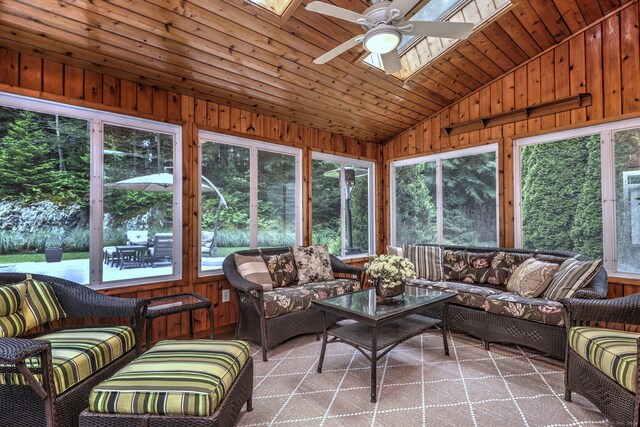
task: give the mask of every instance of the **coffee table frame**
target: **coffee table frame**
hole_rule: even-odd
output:
[[[323,329],[323,341],[317,371],[321,374],[327,343],[343,342],[352,346],[362,353],[371,362],[371,402],[375,403],[377,399],[377,361],[388,353],[399,344],[441,323],[441,326],[445,355],[449,355],[447,336],[448,327],[447,316],[449,301],[455,298],[456,293],[448,292],[443,292],[442,296],[435,300],[427,301],[414,307],[389,313],[379,317],[370,316],[327,303],[322,300],[313,300],[314,305],[322,311]],[[338,325],[330,329],[327,328],[327,312],[348,319],[357,321],[346,325]],[[442,320],[417,314],[426,311],[431,306],[443,304]],[[372,288],[356,292],[375,292]],[[328,340],[330,334],[332,339]]]

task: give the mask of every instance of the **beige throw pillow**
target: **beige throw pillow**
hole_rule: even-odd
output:
[[[272,290],[272,279],[265,262],[261,255],[251,256],[234,254],[237,270],[243,278],[253,283],[260,284],[265,292]]]
[[[403,248],[399,247],[389,246],[387,246],[387,254],[389,255],[393,255],[403,257]]]
[[[550,284],[553,278],[554,273],[558,270],[559,266],[557,264],[544,262],[530,258],[515,269],[508,281],[507,286],[507,290],[528,298],[536,298],[544,292]]]

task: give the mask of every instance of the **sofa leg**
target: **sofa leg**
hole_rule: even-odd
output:
[[[246,410],[247,412],[251,412],[253,410],[252,403],[252,398],[249,398],[246,403]]]
[[[568,402],[571,402],[572,400],[572,394],[571,390],[566,387],[565,388],[565,393],[564,400]]]
[[[262,353],[263,361],[266,362],[268,361],[267,354],[267,350],[265,345],[263,345],[262,348]]]
[[[489,351],[490,349],[490,343],[487,341],[483,340],[484,348],[485,350]]]

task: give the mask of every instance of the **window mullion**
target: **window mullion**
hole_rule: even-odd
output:
[[[390,166],[390,192],[389,196],[390,216],[390,239],[389,243],[392,247],[397,245],[396,225],[397,227],[396,220],[397,220],[396,215],[396,167],[393,163]]]
[[[344,164],[340,162],[340,178],[339,180],[341,200],[340,202],[341,222],[341,247],[340,252],[341,256],[346,256],[346,195],[345,174],[344,170],[345,170]]]
[[[443,176],[442,169],[442,159],[436,159],[436,195],[437,233],[437,244],[443,244],[443,234],[444,236],[443,227],[443,187],[442,180]]]
[[[103,255],[103,183],[104,158],[103,121],[95,119],[90,121],[91,130],[90,141],[90,210],[89,214],[90,230],[89,285],[98,285],[102,283],[103,269],[102,259]]]
[[[615,158],[614,143],[611,130],[606,130],[601,133],[601,169],[602,191],[602,216],[603,230],[607,230],[603,234],[603,255],[605,268],[610,272],[617,272],[616,221],[616,207]]]
[[[255,147],[251,147],[250,152],[250,231],[250,248],[258,248],[258,149]]]

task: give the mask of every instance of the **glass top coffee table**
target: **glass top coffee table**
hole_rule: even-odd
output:
[[[371,402],[377,402],[376,378],[377,360],[383,357],[396,346],[408,339],[415,336],[436,325],[441,324],[445,355],[449,354],[447,338],[447,318],[448,302],[455,298],[456,293],[429,289],[406,284],[406,293],[389,301],[382,301],[378,299],[373,288],[313,301],[314,305],[322,311],[323,325],[323,341],[317,371],[321,374],[327,343],[344,342],[358,349],[371,363]],[[340,325],[327,329],[326,316],[327,312],[356,322]],[[443,303],[443,321],[419,314]],[[333,336],[329,342],[328,335]]]

